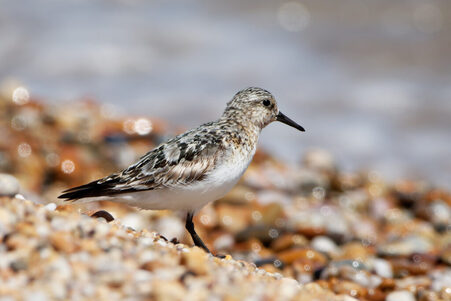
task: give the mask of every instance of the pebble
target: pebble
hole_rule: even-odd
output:
[[[393,270],[391,264],[387,260],[378,258],[374,258],[371,262],[376,273],[380,276],[386,278],[392,278],[393,276]]]
[[[310,262],[312,262],[318,265],[324,265],[327,261],[327,260],[326,256],[312,249],[290,249],[290,250],[279,252],[278,256],[283,263],[289,264],[294,262],[298,260],[304,260]]]
[[[185,233],[185,229],[184,225],[180,219],[173,216],[165,216],[161,218],[160,218],[155,225],[154,230],[158,232],[158,233],[162,233],[171,240],[173,238],[178,238],[182,237]],[[148,228],[148,226],[145,227]]]
[[[389,293],[386,298],[386,301],[415,301],[415,297],[411,292],[407,291],[396,291]]]
[[[333,173],[336,169],[336,164],[334,159],[331,153],[323,149],[316,149],[314,150],[307,151],[304,157],[303,161],[306,167],[313,169],[319,170],[320,171]]]
[[[13,176],[8,174],[0,173],[0,196],[9,196],[11,197],[19,193],[20,189],[20,185],[18,180]]]
[[[332,287],[333,291],[339,294],[346,294],[352,297],[359,299],[367,295],[367,289],[356,283],[349,281],[344,280],[342,281],[336,281],[333,285]]]
[[[70,233],[61,231],[53,232],[50,236],[50,242],[57,251],[61,251],[67,253],[71,253],[75,251],[76,250],[76,246],[75,242],[72,238]]]
[[[0,265],[10,267],[6,270],[0,270],[2,281],[1,287],[3,299],[10,294],[12,300],[87,299],[95,298],[113,300],[155,299],[156,300],[207,299],[214,296],[222,300],[264,299],[269,300],[293,299],[300,300],[343,300],[330,291],[315,284],[302,286],[293,279],[285,278],[278,273],[271,274],[244,261],[237,261],[228,256],[224,259],[215,258],[196,247],[190,248],[183,245],[174,245],[167,242],[160,244],[161,239],[156,234],[144,230],[137,232],[120,224],[117,220],[107,223],[81,215],[77,212],[43,210],[43,206],[17,199],[0,198],[0,212],[10,212],[15,219],[8,218],[0,221],[0,225],[12,229],[5,242],[6,248],[0,248]],[[324,256],[313,250],[306,250],[304,256],[325,262]],[[49,230],[32,231],[38,226]],[[50,233],[41,237],[38,233]]]
[[[182,256],[182,260],[186,265],[189,270],[197,275],[203,275],[207,274],[208,270],[208,265],[204,263],[208,260],[207,259],[208,255],[201,249],[197,247],[195,247],[189,252],[183,253]]]
[[[412,234],[408,236],[392,242],[381,244],[378,251],[382,254],[389,256],[405,256],[410,255],[416,253],[420,253],[420,254],[432,252],[434,247],[432,243],[429,238],[420,235]]]
[[[318,236],[314,238],[313,238],[311,242],[311,247],[320,252],[331,254],[333,254],[337,253],[338,249],[338,248],[334,241],[328,237],[326,236]]]
[[[280,235],[276,240],[272,241],[271,246],[272,249],[277,252],[291,248],[300,247],[307,247],[309,243],[309,241],[303,236],[304,235],[287,233],[287,234]]]

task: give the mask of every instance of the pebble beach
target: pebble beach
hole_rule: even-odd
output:
[[[451,193],[433,183],[403,179],[387,183],[379,173],[366,170],[356,172],[342,171],[331,154],[322,148],[305,151],[300,164],[287,165],[262,149],[258,150],[251,165],[236,187],[225,197],[203,208],[195,217],[196,229],[207,245],[216,253],[226,255],[222,259],[209,255],[195,247],[185,231],[183,217],[176,212],[141,210],[108,202],[82,204],[60,203],[56,198],[62,190],[93,180],[124,168],[152,148],[184,129],[176,129],[164,120],[142,116],[122,116],[91,100],[76,101],[69,106],[50,105],[16,90],[0,97],[0,300],[345,300],[434,301],[451,300]]]

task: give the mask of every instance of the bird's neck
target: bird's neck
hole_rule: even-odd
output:
[[[264,125],[260,124],[257,122],[253,121],[251,117],[247,115],[240,110],[235,110],[232,108],[228,108],[223,114],[219,120],[227,123],[236,127],[241,130],[248,131],[252,132],[255,135],[259,135]]]
[[[242,147],[245,146],[245,149],[250,152],[250,151],[255,150],[261,130],[261,127],[249,121],[245,116],[241,118],[237,115],[231,116],[223,115],[218,122],[226,127],[230,133],[226,139],[230,143],[233,145]]]

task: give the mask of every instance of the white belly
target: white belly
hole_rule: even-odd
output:
[[[250,163],[252,156],[243,160],[236,160],[227,164],[223,164],[214,169],[204,180],[186,185],[181,185],[176,187],[164,188],[123,194],[110,198],[91,198],[79,200],[82,202],[86,201],[109,200],[122,203],[144,209],[161,210],[163,209],[189,211],[196,211],[201,208],[209,202],[219,199],[226,195],[238,181]]]

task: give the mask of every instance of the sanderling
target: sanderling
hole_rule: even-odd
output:
[[[146,154],[137,162],[122,171],[84,185],[66,190],[58,198],[83,202],[107,200],[123,203],[143,209],[159,210],[163,209],[180,210],[186,213],[186,229],[190,234],[195,245],[211,253],[196,232],[193,223],[193,214],[207,203],[223,197],[237,182],[249,165],[255,153],[260,131],[272,121],[280,121],[301,131],[305,129],[279,111],[276,101],[272,94],[264,89],[251,87],[240,91],[229,101],[223,114],[217,121],[207,123],[184,133],[160,145]]]

